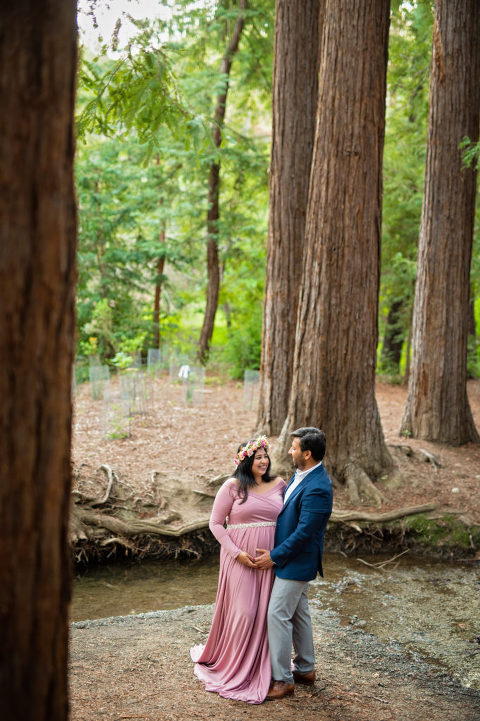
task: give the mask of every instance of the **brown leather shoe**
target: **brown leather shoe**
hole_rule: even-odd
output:
[[[315,670],[303,673],[293,670],[293,676],[296,683],[307,685],[313,685],[316,678],[316,674]]]
[[[269,699],[280,699],[286,696],[294,694],[295,685],[282,681],[274,681],[271,685],[266,698]]]

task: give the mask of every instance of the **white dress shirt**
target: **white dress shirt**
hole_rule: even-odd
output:
[[[298,469],[296,470],[294,479],[287,489],[284,496],[284,505],[288,498],[295,489],[303,480],[310,472],[322,465],[322,460],[314,466],[306,470],[302,471]]]

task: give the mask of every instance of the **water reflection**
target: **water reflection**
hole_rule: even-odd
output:
[[[339,554],[327,554],[324,562],[325,578],[310,583],[311,604],[336,612],[344,623],[374,634],[381,642],[399,642],[408,651],[439,664],[467,686],[480,689],[480,576],[477,569],[466,564],[438,562],[404,556],[393,563],[388,563],[381,569],[366,565],[355,558],[347,558]],[[144,562],[136,565],[92,568],[75,580],[72,613],[72,621],[174,608],[190,605],[214,603],[218,570],[218,556],[199,562]],[[363,562],[379,564],[382,558],[362,556]]]
[[[145,561],[140,564],[126,565],[102,566],[88,569],[75,578],[71,614],[72,621],[133,614],[164,609],[173,609],[188,605],[210,604],[214,602],[216,593],[218,570],[218,557],[214,556],[200,562],[184,561]]]

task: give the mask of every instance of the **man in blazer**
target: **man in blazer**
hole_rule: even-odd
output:
[[[257,568],[268,568],[273,565],[276,576],[268,609],[268,632],[272,670],[272,684],[266,698],[278,699],[294,693],[295,682],[311,685],[315,680],[313,635],[307,597],[308,582],[316,577],[318,571],[322,576],[322,557],[326,525],[331,514],[333,498],[331,481],[322,463],[326,443],[324,431],[311,427],[297,429],[292,434],[293,440],[289,453],[292,457],[296,470],[284,493],[284,506],[278,517],[273,550],[257,549],[260,554],[255,560]],[[291,657],[292,643],[295,651],[292,672]]]

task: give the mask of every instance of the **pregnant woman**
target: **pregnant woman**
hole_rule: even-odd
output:
[[[271,669],[267,633],[267,610],[273,582],[273,572],[271,568],[264,570],[256,568],[254,561],[258,548],[271,550],[273,546],[276,519],[283,506],[283,492],[286,486],[283,478],[270,476],[269,444],[265,436],[240,444],[235,458],[236,470],[218,491],[211,514],[210,529],[221,545],[219,580],[212,624],[206,645],[191,648],[191,658],[195,662],[194,673],[205,685],[207,691],[216,692],[223,697],[253,703],[263,703],[269,689],[271,678]]]

